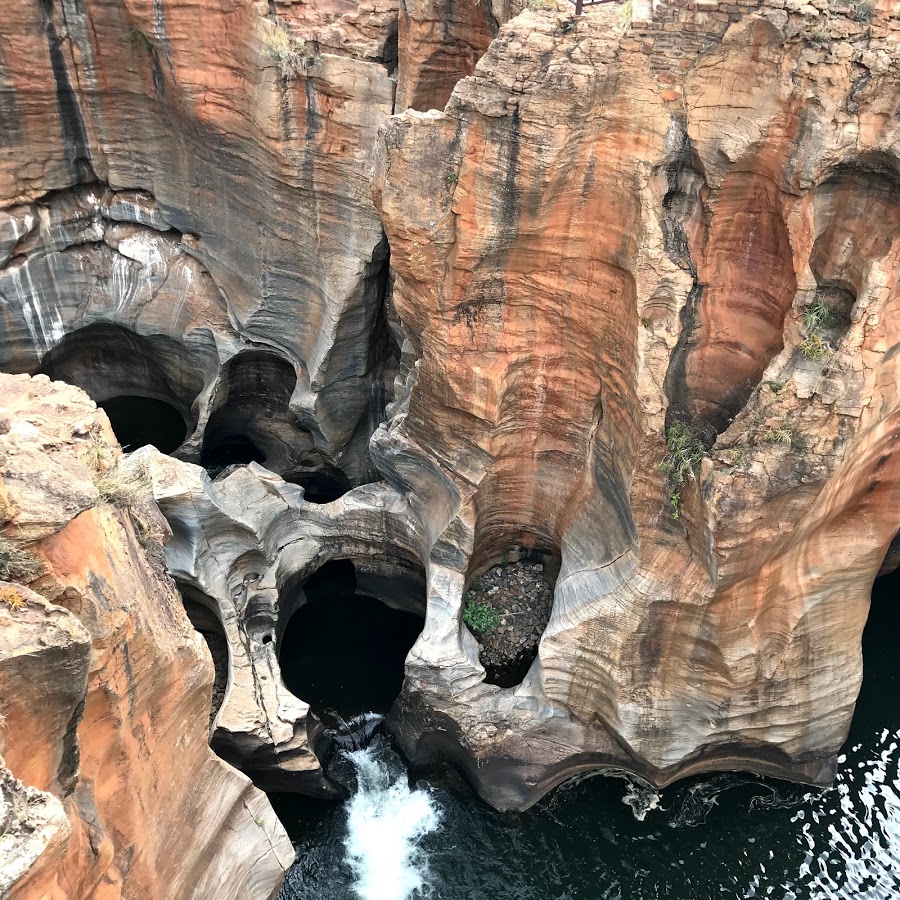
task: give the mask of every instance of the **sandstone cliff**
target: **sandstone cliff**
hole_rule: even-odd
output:
[[[577,21],[566,4],[442,3],[262,3],[198,4],[62,0],[14,10],[3,24],[0,107],[12,125],[0,159],[1,367],[75,381],[99,402],[136,395],[168,404],[184,428],[170,455],[140,451],[173,534],[165,555],[187,604],[211,613],[229,644],[227,686],[214,719],[213,747],[264,785],[328,792],[316,757],[317,725],[281,682],[277,647],[308,574],[339,556],[370,567],[369,577],[427,586],[424,626],[391,725],[411,758],[447,758],[464,767],[485,799],[501,808],[525,808],[571,774],[606,767],[630,770],[659,785],[703,769],[740,767],[825,784],[848,728],[861,675],[860,637],[875,573],[896,564],[900,513],[898,342],[900,338],[900,13],[887,0],[757,0],[636,3],[633,23],[616,3],[597,6]],[[513,689],[489,684],[463,613],[465,589],[492,564],[534,551],[558,567],[552,613],[528,676]],[[313,474],[356,487],[327,504],[311,503]],[[239,444],[244,458],[215,455]]]
[[[120,453],[104,417],[80,390],[38,377],[0,375],[0,759],[0,893],[16,900],[163,897],[267,898],[273,896],[292,857],[291,845],[267,801],[243,775],[214,756],[209,748],[207,726],[213,668],[204,644],[188,623],[179,595],[162,569],[162,541],[168,532],[143,483],[118,466]]]

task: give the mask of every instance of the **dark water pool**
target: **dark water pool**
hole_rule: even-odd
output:
[[[365,765],[379,764],[383,790],[360,791],[350,804],[333,805],[309,800],[276,798],[276,807],[296,843],[298,855],[279,900],[391,900],[424,897],[440,900],[711,900],[726,898],[889,900],[900,897],[900,578],[896,575],[876,582],[872,612],[864,638],[865,677],[861,696],[834,786],[824,791],[742,775],[717,775],[677,784],[661,793],[660,806],[638,822],[624,800],[631,791],[627,782],[598,777],[560,789],[525,815],[501,815],[484,806],[456,776],[409,788],[399,760],[386,747],[371,749]],[[403,893],[394,887],[402,867],[415,870],[425,887]],[[378,839],[393,833],[391,822],[401,823],[409,851]],[[434,827],[421,808],[423,792],[439,815]],[[418,833],[409,824],[416,815],[421,825]],[[368,884],[360,874],[371,861]]]
[[[350,560],[333,560],[322,566],[305,584],[308,601],[290,618],[280,645],[280,662],[283,680],[292,693],[309,703],[314,713],[327,724],[334,726],[363,712],[388,713],[402,686],[405,658],[422,629],[423,619],[417,615],[392,609],[373,597],[357,593],[355,569]]]

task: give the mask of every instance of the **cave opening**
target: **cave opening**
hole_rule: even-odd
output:
[[[223,367],[211,414],[205,430],[200,463],[213,476],[232,465],[246,465],[253,462],[272,468],[272,457],[277,455],[281,445],[290,443],[290,421],[289,402],[296,383],[296,373],[289,362],[271,351],[244,351],[227,362]]]
[[[298,471],[284,476],[284,481],[303,487],[305,501],[317,504],[328,504],[340,498],[352,488],[352,484],[343,472],[337,469],[328,468],[312,471]]]
[[[182,444],[186,436],[186,425],[181,415],[171,404],[155,398],[136,395],[114,396],[97,404],[106,413],[117,439],[124,450],[129,452],[151,444],[164,454],[170,454]]]
[[[425,603],[425,579],[423,567],[413,561],[398,558],[354,560],[344,558],[326,561],[301,584],[294,580],[282,589],[281,606],[287,618],[278,646],[282,678],[289,691],[309,704],[312,711],[327,727],[340,730],[356,718],[366,713],[387,714],[402,689],[405,659],[423,627]]]
[[[527,536],[503,553],[486,558],[472,559],[463,600],[463,620],[477,641],[479,659],[485,670],[485,682],[504,688],[514,687],[522,682],[537,657],[539,642],[550,618],[555,587],[561,566],[561,556],[558,551],[541,547]]]
[[[63,381],[81,388],[106,412],[113,430],[124,450],[131,451],[151,444],[164,453],[172,454],[197,425],[192,403],[203,388],[203,378],[189,358],[188,350],[176,341],[163,335],[142,336],[112,323],[94,323],[65,336],[61,342],[44,356],[39,371],[54,380]]]
[[[228,687],[229,675],[229,650],[225,631],[213,600],[197,588],[181,582],[176,582],[188,618],[195,630],[201,634],[207,645],[213,661],[215,672],[209,721],[210,731],[221,707]]]

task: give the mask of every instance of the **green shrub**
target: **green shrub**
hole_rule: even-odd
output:
[[[786,380],[777,379],[765,381],[765,384],[771,389],[773,393],[778,393],[786,386],[787,382]]]
[[[706,452],[705,448],[696,431],[684,423],[677,422],[666,429],[666,442],[668,451],[659,468],[667,474],[672,491],[669,496],[669,504],[672,509],[672,519],[678,519],[680,515],[681,494],[680,487],[686,477],[695,475],[695,469],[698,468]]]
[[[805,307],[803,315],[803,324],[807,331],[812,332],[816,331],[821,328],[828,328],[832,323],[832,313],[822,297],[817,296],[813,301]]]
[[[24,583],[29,583],[39,576],[43,570],[43,565],[40,560],[27,550],[20,549],[7,539],[0,537],[0,580]]]
[[[557,9],[557,5],[556,0],[526,0],[527,9],[534,11],[541,10],[553,10]]]
[[[676,486],[682,484],[687,476],[695,474],[695,469],[700,463],[705,453],[705,449],[695,430],[684,423],[675,423],[666,430],[666,440],[668,452],[660,466],[661,470],[669,475],[670,482]]]
[[[479,634],[486,635],[492,632],[497,626],[498,622],[497,615],[493,607],[489,604],[468,599],[464,609],[463,618],[467,626]]]

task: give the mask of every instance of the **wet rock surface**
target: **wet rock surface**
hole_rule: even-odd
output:
[[[519,683],[536,655],[538,642],[549,620],[553,599],[553,591],[545,576],[543,563],[517,561],[494,566],[477,579],[465,594],[466,621],[478,640],[479,658],[486,670],[488,681],[506,687]],[[486,627],[478,628],[478,610],[487,622]]]

